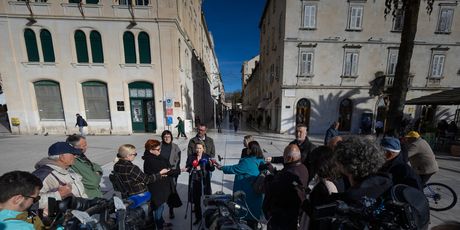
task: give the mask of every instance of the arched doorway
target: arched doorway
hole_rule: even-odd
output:
[[[347,99],[342,100],[339,106],[339,116],[338,120],[340,124],[339,129],[339,131],[350,131],[351,129],[352,114],[353,108],[352,102],[350,99],[346,98]]]
[[[298,101],[296,108],[296,125],[303,124],[309,127],[310,116],[311,108],[311,104],[309,100],[305,98],[302,98],[302,99]]]
[[[130,104],[132,125],[133,132],[155,132],[157,128],[156,124],[155,113],[154,97],[153,84],[146,82],[133,82],[128,85],[129,87]]]

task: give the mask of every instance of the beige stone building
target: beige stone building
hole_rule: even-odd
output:
[[[12,133],[77,133],[75,114],[80,112],[88,123],[88,132],[92,134],[129,134],[135,132],[154,132],[169,128],[173,129],[179,116],[187,120],[186,131],[190,131],[193,119],[198,116],[201,122],[212,125],[216,106],[223,97],[223,88],[212,36],[208,30],[202,10],[202,0],[81,0],[50,0],[10,1],[0,1],[0,38],[3,42],[0,46],[0,73],[10,121],[19,121],[21,125],[12,127]]]
[[[259,106],[251,112],[264,117],[264,123],[271,130],[282,133],[292,133],[296,124],[303,123],[308,125],[311,133],[323,133],[335,119],[341,122],[340,131],[345,132],[358,133],[362,127],[362,121],[368,117],[375,121],[385,121],[386,95],[375,97],[369,96],[370,82],[378,76],[384,76],[386,89],[392,85],[398,53],[403,19],[400,13],[394,20],[390,14],[385,21],[384,14],[384,1],[372,1],[352,0],[346,1],[326,0],[322,1],[312,0],[291,1],[287,0],[268,0],[260,23],[260,58],[258,78],[248,80],[247,88],[245,96],[251,97],[251,103]],[[409,99],[460,86],[460,18],[458,1],[453,0],[436,1],[431,15],[426,14],[426,2],[422,2],[420,9],[418,28],[411,66],[410,88],[407,97]],[[405,106],[405,113],[415,118],[423,116],[433,122],[440,119],[454,120],[459,121],[459,111],[456,116],[454,107],[425,108],[421,106]]]

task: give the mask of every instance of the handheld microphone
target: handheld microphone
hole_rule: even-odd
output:
[[[198,160],[194,160],[192,163],[192,167],[194,168],[198,168],[197,167],[199,164]]]

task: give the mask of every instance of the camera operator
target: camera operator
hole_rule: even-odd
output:
[[[254,191],[253,184],[260,173],[259,170],[259,166],[264,164],[264,158],[262,150],[258,142],[256,141],[251,141],[248,146],[247,156],[241,158],[237,165],[222,166],[218,165],[217,168],[223,171],[224,174],[235,174],[235,178],[234,182],[233,191],[234,195],[236,191],[242,191],[247,195],[245,200],[251,213],[248,213],[245,218],[250,226],[255,229],[257,229],[258,221],[262,215],[261,211],[263,199],[263,194],[259,194]],[[243,202],[242,207],[246,206]]]
[[[309,174],[307,168],[301,163],[301,152],[299,148],[296,144],[290,144],[285,148],[283,156],[284,160],[284,168],[278,173],[274,177],[271,181],[267,181],[266,193],[264,201],[264,211],[270,220],[268,224],[268,229],[297,229],[301,205],[306,196],[305,189],[308,183]]]
[[[364,196],[375,199],[380,197],[384,193],[392,187],[392,181],[390,175],[385,173],[378,173],[378,170],[381,168],[385,161],[383,151],[380,147],[367,139],[363,137],[355,136],[350,136],[337,144],[335,151],[335,157],[338,165],[338,169],[347,179],[351,186],[345,192],[332,194],[331,197],[335,200],[341,200],[350,205],[361,206],[361,200]]]
[[[211,163],[209,154],[205,153],[206,149],[204,142],[199,141],[195,143],[195,149],[194,154],[188,156],[186,164],[186,171],[191,172],[189,178],[189,185],[192,189],[189,188],[189,200],[193,200],[195,216],[195,221],[193,222],[193,226],[199,224],[202,218],[201,199],[202,195],[212,195],[210,172],[215,171],[215,166]]]
[[[5,174],[0,177],[0,229],[4,230],[29,229],[42,229],[43,225],[38,216],[30,216],[27,211],[32,205],[40,200],[39,192],[43,185],[39,178],[28,172],[18,171],[13,171]]]
[[[43,182],[43,186],[40,192],[41,199],[39,205],[40,209],[44,209],[44,215],[47,216],[48,202],[48,197],[56,198],[56,200],[62,200],[67,197],[72,196],[86,198],[88,198],[83,185],[81,176],[69,167],[74,164],[75,159],[77,155],[81,154],[81,150],[75,148],[68,143],[64,142],[56,142],[48,148],[48,158],[41,159],[35,166],[36,170],[32,173],[36,176]]]

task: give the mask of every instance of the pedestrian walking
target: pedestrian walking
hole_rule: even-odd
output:
[[[79,131],[81,136],[85,136],[84,129],[84,127],[87,127],[88,125],[86,121],[81,115],[77,113],[76,116],[76,122],[75,127],[77,126],[79,127]]]
[[[239,125],[239,119],[237,115],[233,117],[233,121],[234,131],[236,133],[238,129]]]
[[[338,121],[334,121],[336,122],[333,122],[326,132],[326,133],[324,141],[324,145],[328,145],[329,141],[334,137],[339,135],[338,130],[340,123]]]
[[[184,121],[180,118],[182,117],[177,117],[178,121],[178,125],[174,126],[178,129],[177,139],[179,139],[180,136],[185,137],[186,140],[187,138],[187,137],[185,133],[185,128]]]

